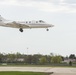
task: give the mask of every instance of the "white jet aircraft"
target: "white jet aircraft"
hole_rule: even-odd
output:
[[[54,26],[54,25],[46,23],[42,20],[36,21],[32,20],[34,21],[13,21],[7,20],[2,17],[1,16],[0,14],[0,26],[9,27],[15,28],[19,28],[19,31],[22,32],[23,32],[23,29],[26,28],[27,29],[28,28],[32,29],[30,28],[46,28],[47,32],[48,31],[50,30],[47,28],[52,27]]]

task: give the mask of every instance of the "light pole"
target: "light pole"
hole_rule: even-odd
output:
[[[28,54],[28,46],[27,48],[27,56]]]

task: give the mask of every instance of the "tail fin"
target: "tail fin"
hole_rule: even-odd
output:
[[[0,21],[6,21],[6,19],[4,19],[0,14]]]

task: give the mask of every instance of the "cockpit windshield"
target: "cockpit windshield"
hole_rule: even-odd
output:
[[[40,23],[46,23],[42,20],[39,20]]]

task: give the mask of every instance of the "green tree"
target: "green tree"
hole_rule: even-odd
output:
[[[44,64],[48,61],[46,61],[46,56],[45,58],[44,56],[40,58],[40,64]]]
[[[15,54],[7,54],[7,58],[6,61],[10,63],[13,63],[15,58]]]
[[[60,56],[55,55],[57,56],[52,56],[51,61],[53,63],[61,63],[62,59],[62,57]]]
[[[34,54],[32,57],[32,63],[35,64],[39,64],[39,58],[42,56],[39,54]]]
[[[0,63],[2,63],[4,59],[2,58],[4,57],[3,54],[0,53]]]
[[[72,61],[70,61],[69,64],[69,66],[72,66]]]
[[[68,57],[71,59],[75,59],[75,54],[72,54]]]
[[[51,56],[49,55],[45,55],[47,63],[48,64],[52,63],[51,62],[50,59],[51,61]]]
[[[26,63],[28,64],[32,64],[32,55],[27,55],[26,61],[27,59]]]

